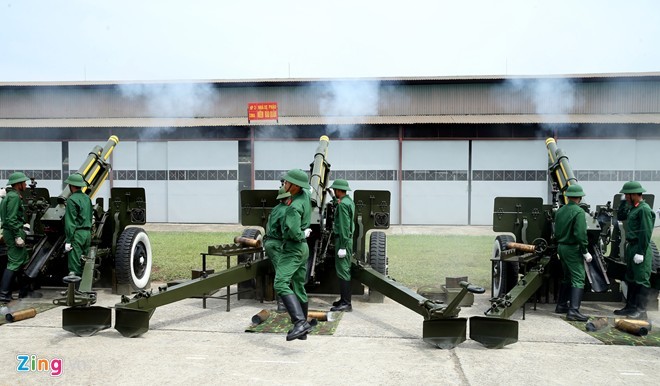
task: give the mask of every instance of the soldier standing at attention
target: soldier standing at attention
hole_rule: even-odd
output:
[[[68,263],[69,275],[81,276],[82,270],[81,259],[82,255],[88,255],[91,243],[92,209],[91,199],[81,189],[87,185],[81,174],[75,173],[69,176],[65,181],[69,186],[71,194],[67,200],[64,221],[64,227],[66,239],[65,248],[65,252],[68,252]]]
[[[589,263],[593,259],[588,250],[587,228],[585,211],[578,205],[584,195],[581,185],[573,184],[568,187],[564,193],[568,200],[567,204],[558,209],[555,216],[555,234],[558,244],[558,253],[561,262],[563,273],[559,297],[555,311],[557,313],[567,312],[567,320],[574,321],[587,321],[588,317],[581,314],[579,310],[584,291],[585,271],[583,260]]]
[[[12,284],[16,273],[27,263],[28,255],[25,245],[26,233],[24,229],[25,220],[21,192],[25,191],[28,178],[24,173],[20,172],[10,174],[6,190],[6,194],[0,203],[0,218],[2,222],[2,233],[7,249],[7,253],[8,259],[6,268],[0,281],[0,302],[5,303],[12,301]]]
[[[350,271],[353,246],[353,236],[355,225],[354,219],[355,207],[353,200],[346,192],[351,190],[347,181],[343,179],[336,179],[330,187],[334,190],[336,201],[336,207],[333,228],[335,255],[335,266],[340,288],[340,299],[333,303],[332,311],[352,311],[351,298],[351,276]]]
[[[282,253],[276,264],[276,273],[274,283],[274,287],[277,293],[281,297],[294,325],[293,329],[288,332],[286,339],[288,341],[304,337],[311,330],[311,326],[307,321],[308,300],[305,288],[306,268],[309,253],[309,249],[306,239],[311,233],[311,204],[308,190],[310,187],[307,174],[299,169],[292,169],[286,173],[284,188],[291,196],[287,206],[282,224]]]
[[[282,225],[287,207],[287,202],[291,194],[282,186],[279,190],[278,194],[276,198],[279,202],[272,210],[268,218],[267,226],[264,241],[264,249],[272,264],[274,269],[277,271],[277,263],[282,252]],[[281,299],[278,295],[278,311],[284,311],[283,307],[281,304]]]
[[[622,309],[613,311],[617,315],[624,315],[632,319],[647,319],[646,307],[650,293],[650,279],[653,255],[650,243],[655,219],[655,214],[648,204],[643,200],[642,195],[646,190],[636,181],[630,181],[625,183],[620,192],[625,195],[625,200],[621,201],[617,213],[617,220],[627,220],[625,227],[625,254],[626,272],[625,279],[627,286],[626,306]]]

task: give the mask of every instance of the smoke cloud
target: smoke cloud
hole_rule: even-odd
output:
[[[117,86],[123,97],[128,98],[134,103],[143,105],[147,118],[192,118],[213,116],[214,107],[219,105],[219,96],[215,89],[209,84],[197,83],[170,83],[166,84],[122,84]],[[172,132],[175,128],[169,127],[142,130],[141,139],[154,139],[163,134]]]
[[[357,81],[343,82],[339,81],[329,83],[327,87],[321,92],[319,104],[319,112],[321,116],[328,117],[346,117],[375,116],[379,114],[380,85],[380,81]],[[335,125],[327,127],[328,135],[339,137],[350,137],[356,129],[356,125]]]

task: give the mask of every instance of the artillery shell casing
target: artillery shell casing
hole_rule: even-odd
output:
[[[14,322],[26,319],[32,318],[36,316],[37,312],[35,308],[31,308],[23,310],[14,312],[15,313],[8,313],[5,317],[8,322]]]
[[[587,322],[585,326],[586,330],[592,332],[597,331],[607,326],[608,324],[608,319],[604,317],[600,317],[602,318],[597,318],[591,321]]]
[[[621,320],[623,320],[629,323],[643,327],[650,331],[652,330],[652,321],[640,320],[635,319],[631,319],[615,318],[615,323]]]
[[[627,332],[634,335],[642,336],[646,336],[648,333],[648,328],[632,323],[628,320],[621,319],[615,322],[615,327],[620,330]]]
[[[536,246],[532,245],[513,242],[508,242],[506,245],[508,249],[513,249],[518,250],[524,252],[528,252],[532,253],[536,251]]]
[[[261,247],[261,240],[259,239],[252,239],[239,236],[234,237],[234,243],[243,245],[251,247]]]
[[[308,320],[313,318],[318,320],[319,321],[328,321],[327,312],[319,311],[309,311],[308,314]]]
[[[269,318],[270,314],[269,310],[262,309],[259,313],[255,314],[252,318],[252,323],[256,325],[260,324],[264,322]]]

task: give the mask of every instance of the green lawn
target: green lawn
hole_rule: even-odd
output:
[[[417,288],[424,286],[444,284],[446,276],[468,276],[469,282],[490,289],[490,260],[494,238],[487,236],[452,236],[430,235],[393,235],[387,237],[387,249],[389,260],[389,273],[392,278],[411,288]],[[225,244],[232,243],[236,233],[174,232],[149,232],[154,258],[154,266],[152,272],[152,281],[165,281],[190,278],[191,270],[201,268],[201,253],[206,251],[209,245]],[[223,257],[209,257],[209,267],[220,269],[227,263]],[[660,235],[653,237],[656,245],[660,245]]]

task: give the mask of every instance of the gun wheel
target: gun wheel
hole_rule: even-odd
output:
[[[508,249],[506,245],[510,242],[515,242],[515,238],[509,235],[498,235],[494,241],[493,250],[491,293],[492,297],[499,297],[504,295],[507,293],[516,285],[519,268],[517,263],[499,261],[502,252]]]
[[[117,243],[115,258],[115,263],[117,282],[121,284],[130,284],[134,290],[140,290],[146,288],[149,282],[152,265],[152,254],[151,245],[147,233],[141,228],[126,228],[121,234]]]
[[[372,268],[378,272],[384,275],[388,276],[388,261],[386,245],[386,233],[379,231],[375,231],[370,234],[369,262]]]

